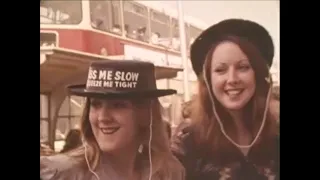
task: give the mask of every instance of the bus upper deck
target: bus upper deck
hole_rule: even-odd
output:
[[[41,28],[76,28],[94,30],[97,32],[106,33],[127,39],[137,41],[167,49],[174,51],[180,51],[179,29],[177,14],[175,9],[166,7],[156,2],[148,1],[132,1],[128,0],[124,1],[115,0],[107,1],[98,1],[92,0],[86,1],[42,1],[40,7],[40,16]],[[196,37],[201,33],[203,29],[207,27],[206,24],[199,20],[186,16],[185,21],[185,29],[187,41],[190,45]]]

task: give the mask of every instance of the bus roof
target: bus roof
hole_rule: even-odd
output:
[[[160,1],[151,1],[135,0],[140,4],[142,4],[150,8],[160,12],[164,12],[167,15],[178,19],[178,12],[177,8],[174,8],[159,2]],[[188,15],[184,12],[184,17],[185,23],[187,23],[196,27],[202,30],[203,30],[209,27],[209,25],[203,21],[199,19]]]

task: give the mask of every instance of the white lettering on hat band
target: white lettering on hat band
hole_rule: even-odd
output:
[[[92,87],[97,87],[106,88],[104,87],[111,88],[136,88],[139,78],[139,73],[135,72],[120,71],[106,70],[98,70],[92,69],[90,68],[89,70],[87,84],[86,83],[87,88]]]

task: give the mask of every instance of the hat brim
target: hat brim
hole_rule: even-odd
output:
[[[71,95],[73,95],[85,97],[106,98],[126,99],[126,98],[130,99],[131,98],[155,98],[170,95],[175,94],[178,92],[176,90],[170,89],[163,89],[149,90],[129,91],[116,91],[108,90],[108,92],[92,91],[87,91],[85,87],[86,87],[84,83],[80,85],[71,85],[67,87],[68,90]]]

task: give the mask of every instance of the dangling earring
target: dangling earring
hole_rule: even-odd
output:
[[[144,145],[140,144],[138,150],[139,153],[141,154],[143,150],[143,146]]]
[[[270,84],[272,80],[270,75],[264,79],[266,80],[268,84]]]

